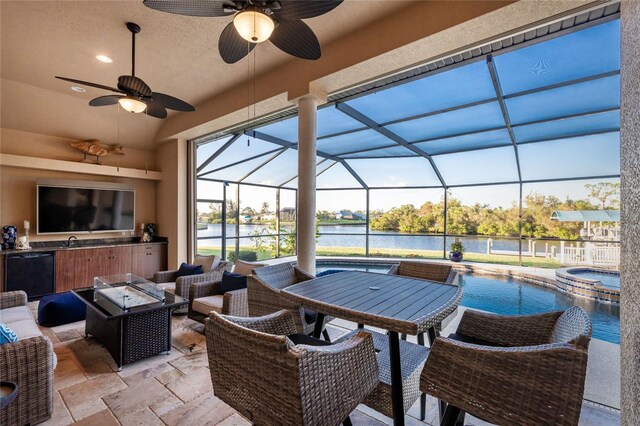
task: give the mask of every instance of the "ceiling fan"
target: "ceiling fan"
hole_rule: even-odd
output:
[[[153,92],[147,84],[141,79],[135,76],[135,35],[141,31],[140,26],[134,23],[127,23],[126,26],[132,34],[132,70],[131,75],[123,75],[118,78],[117,88],[70,78],[56,76],[56,78],[82,85],[94,87],[118,93],[118,95],[109,95],[97,97],[88,103],[92,106],[103,106],[114,105],[119,103],[122,108],[133,113],[141,113],[146,111],[147,115],[162,119],[167,117],[167,108],[179,111],[196,111],[193,106],[177,98],[158,92]]]
[[[165,0],[143,0],[144,5],[155,10],[182,15],[202,17],[220,17],[235,14],[232,22],[227,25],[221,34],[218,45],[221,57],[227,64],[235,63],[252,51],[256,44],[269,40],[277,47],[288,54],[305,59],[315,60],[320,58],[321,50],[319,42],[313,31],[301,20],[322,15],[336,8],[344,0]]]

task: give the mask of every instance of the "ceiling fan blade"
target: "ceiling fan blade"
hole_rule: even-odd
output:
[[[107,96],[103,96],[92,99],[89,103],[90,106],[104,106],[113,105],[117,104],[121,96],[115,95],[105,95]]]
[[[317,38],[309,26],[299,19],[294,21],[280,21],[269,40],[278,48],[289,54],[300,58],[313,60],[321,58],[321,48]]]
[[[159,102],[155,102],[151,100],[145,102],[147,105],[146,114],[153,117],[163,119],[167,117],[167,112],[164,106]]]
[[[157,92],[153,92],[151,96],[154,103],[160,103],[166,108],[179,111],[195,111],[195,108],[191,105],[177,98],[161,93]]]
[[[280,20],[295,20],[311,18],[324,14],[332,10],[342,3],[343,0],[282,0],[280,9],[273,10],[274,15]]]
[[[141,96],[150,96],[152,92],[150,88],[144,81],[137,77],[130,75],[125,75],[118,77],[118,89],[122,90],[125,93],[130,93],[132,92]]]
[[[149,8],[164,12],[188,16],[205,17],[212,17],[227,16],[234,13],[238,9],[234,2],[227,0],[144,0],[143,4]]]
[[[243,58],[254,49],[256,45],[245,40],[239,35],[232,22],[230,22],[221,33],[218,45],[220,54],[225,63],[232,64]]]
[[[84,81],[80,80],[63,77],[57,76],[55,76],[55,78],[75,83],[82,85],[98,88],[100,89],[112,91],[118,93],[125,93],[122,90],[104,85]]]

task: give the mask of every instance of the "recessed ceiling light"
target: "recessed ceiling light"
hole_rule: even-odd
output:
[[[71,89],[74,91],[82,93],[86,92],[86,89],[83,88],[78,86],[71,86]]]
[[[112,63],[113,61],[110,57],[103,55],[97,55],[96,58],[98,60],[105,63]]]

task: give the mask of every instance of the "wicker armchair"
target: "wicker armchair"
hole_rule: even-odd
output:
[[[189,298],[189,286],[194,283],[203,282],[213,282],[220,281],[224,271],[230,272],[233,264],[225,261],[220,261],[219,265],[215,268],[208,272],[201,274],[187,276],[177,277],[177,270],[162,271],[154,274],[153,281],[158,284],[164,284],[165,290],[175,294],[185,299]]]
[[[240,317],[245,317],[249,316],[247,293],[247,289],[238,290],[227,292],[222,295],[219,294],[220,284],[220,280],[213,282],[202,282],[194,283],[189,286],[189,291],[188,318],[203,323],[208,316],[210,311],[215,311],[222,314]]]
[[[247,281],[248,287],[248,297],[249,315],[254,316],[263,316],[284,309],[290,310],[294,319],[298,333],[310,334],[314,331],[315,319],[310,316],[308,311],[305,319],[305,311],[301,305],[292,302],[281,296],[280,292],[283,288],[315,278],[302,270],[288,263],[254,269]],[[326,317],[325,322],[329,322],[332,318]],[[325,338],[329,337],[324,330]]]
[[[205,322],[205,328],[209,367],[215,395],[255,424],[270,425],[311,425],[324,426],[339,425],[378,384],[378,370],[373,342],[369,334],[359,333],[340,343],[326,346],[294,345],[286,336],[296,332],[296,326],[290,312],[283,310],[263,317],[240,318],[223,316],[213,312]]]
[[[53,389],[55,356],[53,346],[50,340],[42,335],[26,338],[13,343],[7,343],[0,345],[0,381],[10,381],[18,384],[19,390],[16,399],[0,411],[0,425],[20,425],[40,423],[51,417],[53,410]],[[0,292],[0,318],[4,314],[6,319],[16,315],[16,308],[23,307],[28,310],[27,305],[27,294],[22,291]],[[34,321],[34,327],[38,327],[28,311],[24,314],[28,316]],[[26,319],[18,322],[25,322],[30,320]]]
[[[562,425],[577,425],[581,410],[591,332],[591,323],[586,313],[580,308],[575,306],[565,311],[526,316],[502,316],[469,311],[465,312],[456,333],[448,338],[440,338],[436,340],[421,376],[421,390],[449,403],[442,423],[454,423],[461,410],[491,423],[531,425],[545,424]]]

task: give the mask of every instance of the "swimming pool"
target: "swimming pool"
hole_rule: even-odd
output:
[[[580,306],[587,312],[593,324],[593,337],[599,339],[618,344],[620,343],[620,309],[618,305],[604,304],[592,300],[573,297],[550,288],[543,287],[499,276],[484,276],[468,274],[461,274],[461,285],[464,289],[464,294],[461,305],[472,308],[505,315],[520,315],[531,314],[554,310],[562,310],[574,305]],[[318,272],[330,269],[365,270],[372,272],[386,273],[391,264],[377,264],[367,265],[355,262],[347,263],[339,262],[331,263],[319,261],[317,266]]]

